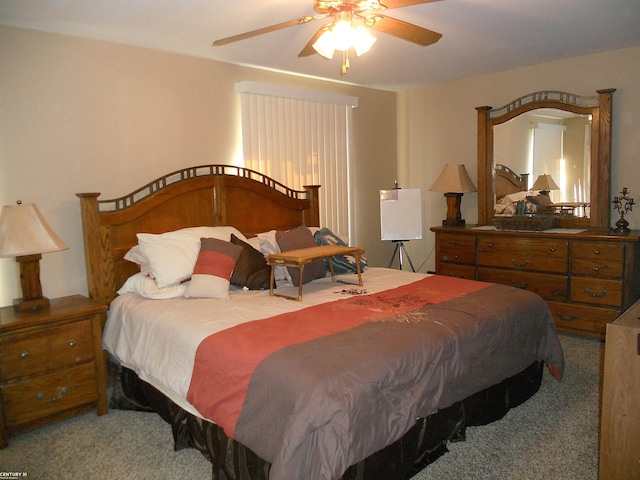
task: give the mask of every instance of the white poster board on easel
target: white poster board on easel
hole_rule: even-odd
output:
[[[422,239],[421,189],[398,189],[388,190],[380,190],[381,240],[404,241],[418,239]]]

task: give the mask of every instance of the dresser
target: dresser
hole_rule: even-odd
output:
[[[107,414],[105,367],[101,335],[107,307],[80,295],[76,295],[51,300],[50,305],[37,312],[16,313],[13,307],[0,308],[0,448],[5,448],[9,437],[55,421],[64,419],[96,407],[98,415]]]
[[[485,227],[468,226],[464,228],[432,227],[436,242],[436,273],[508,285],[538,293],[549,305],[559,331],[604,338],[606,325],[612,322],[640,297],[640,231],[633,231],[627,235],[612,235],[606,230],[589,229],[578,233],[560,233],[500,231]]]

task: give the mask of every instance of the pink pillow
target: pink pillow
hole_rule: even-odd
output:
[[[184,297],[201,298],[228,299],[230,279],[234,268],[242,251],[242,247],[216,238],[201,238],[200,249],[189,286]]]

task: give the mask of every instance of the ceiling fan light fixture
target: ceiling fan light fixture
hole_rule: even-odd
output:
[[[326,29],[322,34],[316,41],[313,46],[317,53],[326,58],[332,60],[335,50],[334,42],[333,37],[333,33],[330,29]]]
[[[344,52],[353,47],[358,57],[369,50],[378,39],[371,35],[368,29],[361,25],[355,26],[351,21],[345,20],[340,20],[331,25],[324,31],[312,46],[318,54],[328,59],[332,59],[336,50]]]
[[[370,34],[367,28],[363,26],[359,26],[354,29],[354,36],[353,47],[358,57],[363,54],[370,50],[377,40],[377,38]]]

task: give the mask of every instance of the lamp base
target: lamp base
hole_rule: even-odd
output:
[[[32,300],[16,299],[13,300],[13,305],[14,309],[17,313],[30,312],[36,312],[48,307],[50,303],[48,298],[44,297],[40,297],[42,298]]]
[[[442,225],[446,227],[464,227],[465,225],[465,220],[463,219],[446,219],[442,221]]]
[[[23,297],[20,299],[15,299],[13,303],[14,308],[17,312],[38,311],[49,305],[49,300],[42,295],[42,289],[40,279],[40,264],[41,254],[31,254],[33,255],[19,256],[15,259],[19,263],[20,269],[20,278]]]

